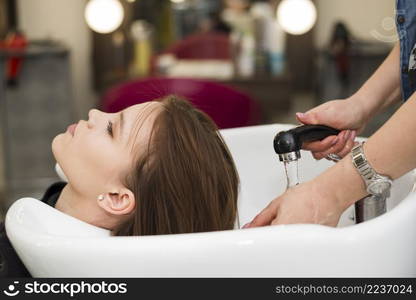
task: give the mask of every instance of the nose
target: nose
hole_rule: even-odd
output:
[[[100,112],[99,110],[95,109],[91,109],[88,114],[88,116],[90,120],[95,118]]]
[[[101,112],[99,110],[95,109],[90,109],[88,115],[88,119],[87,124],[89,128],[93,128],[96,123],[98,122],[99,118],[98,118]]]

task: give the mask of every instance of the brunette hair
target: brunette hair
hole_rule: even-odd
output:
[[[134,193],[136,202],[135,211],[111,233],[116,236],[149,235],[198,232],[233,229],[237,211],[237,202],[239,179],[232,157],[220,134],[216,125],[206,114],[195,108],[188,102],[176,96],[171,95],[161,99],[161,109],[155,118],[147,149],[138,156],[132,170],[124,179],[124,185]]]

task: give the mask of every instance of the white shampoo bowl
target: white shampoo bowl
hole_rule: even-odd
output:
[[[356,226],[351,219],[353,207],[349,208],[343,215],[337,228],[306,224],[272,226],[250,229],[200,233],[135,237],[110,237],[107,231],[90,225],[64,214],[33,198],[24,198],[15,202],[6,215],[6,230],[13,246],[32,275],[36,277],[331,277],[416,277],[416,195],[413,190],[416,175],[411,172],[394,182],[392,195],[387,204],[388,213]],[[222,133],[234,157],[241,180],[241,188],[239,202],[240,225],[250,220],[274,198],[285,190],[286,181],[283,166],[273,149],[273,138],[278,131],[290,129],[290,125],[267,125],[224,130]],[[302,152],[299,168],[302,181],[309,180],[333,164],[327,160],[315,161],[308,152]]]

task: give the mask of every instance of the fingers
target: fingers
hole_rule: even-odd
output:
[[[335,154],[341,157],[342,158],[346,156],[351,150],[354,145],[354,141],[356,136],[356,132],[354,131],[350,131],[348,130],[339,135],[339,142],[327,150],[322,152],[317,153],[313,153],[314,158],[318,160],[323,158],[330,154]]]
[[[356,133],[353,131],[354,132],[350,132],[350,134],[345,137],[346,142],[344,147],[335,153],[336,154],[341,157],[343,158],[344,157],[352,150],[354,143]]]
[[[265,208],[249,223],[244,225],[243,228],[249,228],[270,225],[271,223],[275,218],[277,214],[277,210],[280,203],[280,199],[276,198]]]
[[[334,146],[327,150],[327,153],[325,153],[325,156],[331,153],[336,154],[342,151],[345,147],[350,138],[352,133],[350,130],[346,130],[341,133],[339,137],[339,141]]]
[[[312,152],[323,152],[327,150],[337,143],[337,136],[331,135],[333,136],[329,136],[324,139],[320,141],[311,142],[307,142],[303,143],[302,148],[306,150],[308,150]]]
[[[345,157],[352,149],[356,144],[359,144],[355,142],[350,140],[347,144],[345,148],[341,152],[340,151],[338,155],[341,157]]]
[[[301,112],[296,113],[296,117],[298,121],[304,124],[316,125],[320,124],[329,126],[337,128],[339,127],[340,115],[343,116],[341,111],[341,115],[338,109],[336,109],[337,105],[335,101],[330,101],[318,106],[313,108],[305,113],[299,113]]]
[[[299,113],[301,112],[296,113],[296,117],[299,122],[305,124],[309,124],[313,125],[314,124],[318,124],[319,122],[315,113],[311,111],[310,112],[304,113]]]

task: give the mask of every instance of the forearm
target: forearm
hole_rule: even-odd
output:
[[[416,167],[416,120],[415,116],[416,112],[416,93],[413,94],[397,111],[365,144],[364,151],[368,152],[368,160],[377,172],[388,175],[394,179],[398,178]]]
[[[398,41],[388,56],[380,66],[374,73],[365,83],[351,98],[359,102],[359,104],[363,106],[367,118],[370,118],[391,104],[401,99],[400,80],[400,46]]]
[[[402,105],[399,109],[374,135],[370,137],[364,145],[364,152],[370,164],[378,173],[389,176],[393,179],[398,178],[416,167],[416,93],[414,93],[405,104]],[[343,209],[347,208],[351,204],[367,195],[364,182],[351,162],[351,155],[347,155],[344,159],[326,171],[316,178],[317,186],[321,186],[328,190],[328,198],[336,199]]]

